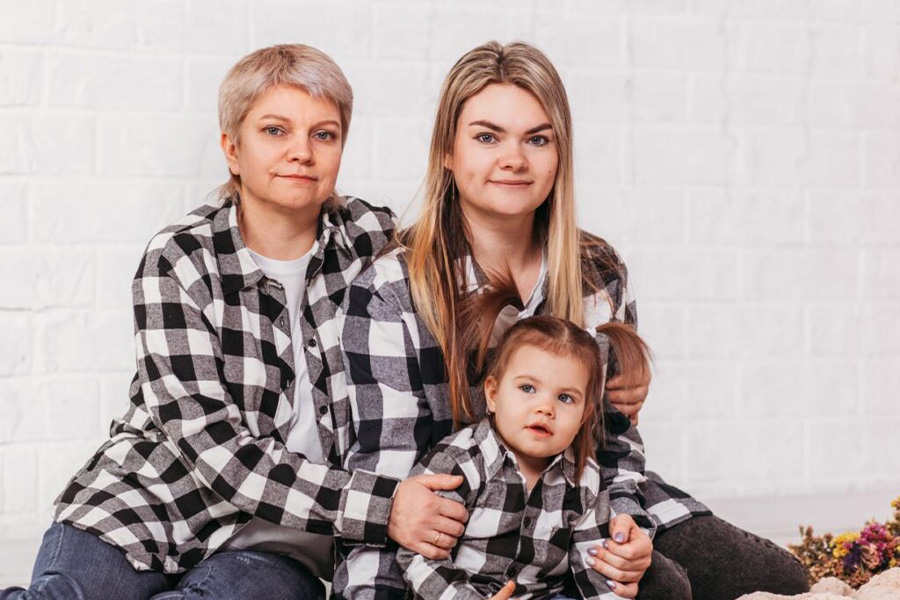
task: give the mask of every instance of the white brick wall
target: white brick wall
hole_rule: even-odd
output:
[[[564,75],[575,114],[580,222],[614,242],[631,267],[642,313],[642,330],[656,351],[656,375],[642,421],[651,466],[702,497],[826,493],[900,485],[896,440],[900,417],[900,1],[896,0],[524,0],[480,1],[162,0],[135,3],[122,0],[0,0],[0,350],[0,540],[37,535],[46,526],[52,499],[103,438],[110,417],[123,411],[133,362],[129,285],[143,246],[152,233],[201,201],[226,173],[217,144],[216,89],[228,66],[251,49],[280,42],[307,42],[331,54],[343,66],[356,91],[356,112],[341,175],[341,189],[404,211],[420,185],[439,82],[460,53],[489,38],[530,40],[546,50]]]

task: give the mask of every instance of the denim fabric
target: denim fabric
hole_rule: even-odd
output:
[[[205,597],[220,600],[325,600],[324,585],[294,560],[272,554],[241,550],[216,553],[183,575],[166,575],[158,572],[133,570],[121,550],[102,541],[99,537],[67,525],[55,523],[46,532],[34,566],[31,585],[27,590],[12,588],[0,591],[0,600],[178,600]]]

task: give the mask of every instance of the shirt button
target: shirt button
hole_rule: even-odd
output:
[[[328,411],[328,410],[327,406],[324,406],[324,405],[319,408],[319,412],[321,415],[325,415]]]
[[[507,569],[508,576],[514,578],[519,570],[514,566],[510,566],[508,570]]]
[[[529,517],[525,517],[523,520],[523,524],[526,528],[530,526],[532,521],[533,520]]]
[[[310,348],[314,348],[317,347],[317,342],[315,338],[311,338],[307,343]]]
[[[281,317],[279,320],[279,325],[283,327],[285,326],[285,321],[284,317]]]

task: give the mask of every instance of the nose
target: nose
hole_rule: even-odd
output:
[[[313,159],[312,149],[309,138],[305,136],[298,136],[292,142],[288,149],[288,160],[291,162],[298,162],[302,164],[310,164]]]
[[[546,395],[541,397],[535,408],[536,413],[553,419],[555,415],[555,407],[554,398],[549,395]]]
[[[520,146],[518,143],[514,143],[509,148],[502,156],[500,160],[500,168],[506,171],[519,172],[527,169],[528,163]]]

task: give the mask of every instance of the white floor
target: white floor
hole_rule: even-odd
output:
[[[835,495],[830,493],[827,497],[815,496],[795,496],[707,500],[707,504],[719,516],[743,528],[771,539],[782,545],[799,541],[798,525],[812,525],[819,534],[828,531],[838,533],[849,530],[857,530],[869,519],[885,521],[891,514],[890,502],[900,494],[899,489],[878,489]],[[12,585],[24,585],[28,582],[33,561],[39,545],[38,539],[0,541],[0,589]]]

